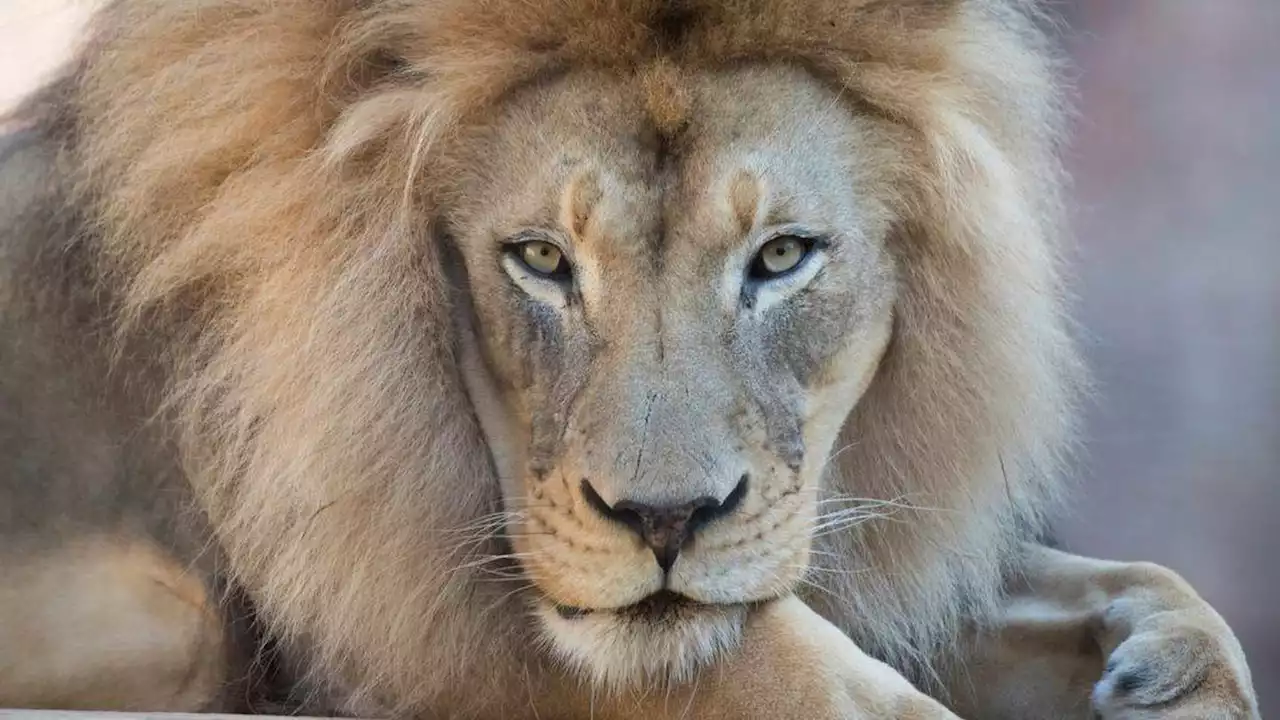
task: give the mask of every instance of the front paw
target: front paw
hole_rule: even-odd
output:
[[[717,709],[733,720],[752,718],[775,720],[959,720],[939,702],[918,690],[894,669],[864,653],[850,638],[794,596],[777,600],[758,610],[748,623],[740,653],[727,661],[721,671],[741,679],[726,702],[716,702]]]
[[[1260,718],[1256,697],[1242,649],[1224,620],[1171,571],[1148,565],[1151,578],[1134,593],[1116,599],[1107,610],[1104,625],[1127,627],[1127,636],[1109,655],[1102,678],[1095,686],[1091,697],[1095,712],[1104,720],[1227,720]]]

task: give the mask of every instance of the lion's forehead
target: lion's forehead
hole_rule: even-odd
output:
[[[567,228],[574,249],[606,269],[623,271],[646,288],[656,288],[657,275],[669,276],[676,294],[693,277],[717,273],[717,259],[759,227],[801,222],[821,229],[858,227],[877,212],[875,179],[866,172],[871,160],[867,127],[840,106],[836,93],[795,67],[774,66],[689,73],[678,78],[688,105],[675,123],[653,107],[653,89],[640,77],[602,71],[578,71],[517,93],[471,136],[471,142],[461,150],[459,221],[492,241],[501,241],[527,227]]]

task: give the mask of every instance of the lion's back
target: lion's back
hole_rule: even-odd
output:
[[[90,271],[80,211],[73,206],[59,138],[51,128],[39,125],[0,136],[0,511],[0,543],[9,548],[62,543],[70,536],[128,528],[156,536],[163,544],[197,546],[195,538],[182,543],[170,518],[175,505],[190,502],[174,471],[156,472],[171,462],[143,439],[148,432],[111,382],[108,370],[109,334],[103,331],[103,308],[108,299]]]
[[[88,462],[94,434],[85,427],[89,409],[74,401],[78,373],[57,345],[66,334],[60,331],[74,302],[56,280],[71,281],[54,273],[60,247],[66,247],[72,234],[60,214],[63,194],[56,168],[57,147],[39,128],[21,130],[0,138],[0,339],[5,351],[0,353],[0,508],[0,530],[9,540],[45,529],[51,516],[82,515],[92,506],[77,500],[85,494],[77,488],[89,477],[111,475],[110,462]]]

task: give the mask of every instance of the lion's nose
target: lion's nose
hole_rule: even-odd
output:
[[[677,505],[658,506],[626,500],[621,500],[611,506],[602,499],[586,479],[582,480],[581,489],[584,497],[591,506],[604,516],[626,525],[639,535],[652,550],[659,565],[665,574],[674,564],[680,551],[699,529],[716,519],[732,513],[745,496],[748,478],[744,475],[731,493],[722,500],[714,497],[702,497]]]

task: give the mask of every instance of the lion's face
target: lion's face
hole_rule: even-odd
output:
[[[520,564],[535,584],[540,620],[555,649],[607,681],[679,674],[735,639],[744,604],[784,595],[805,575],[818,516],[817,491],[836,435],[871,378],[890,335],[895,273],[886,248],[887,209],[874,191],[883,152],[871,124],[852,116],[829,89],[799,70],[778,66],[643,80],[583,72],[516,95],[471,138],[447,227],[461,250],[474,317],[466,333],[478,340],[465,373],[503,483],[508,535]]]

